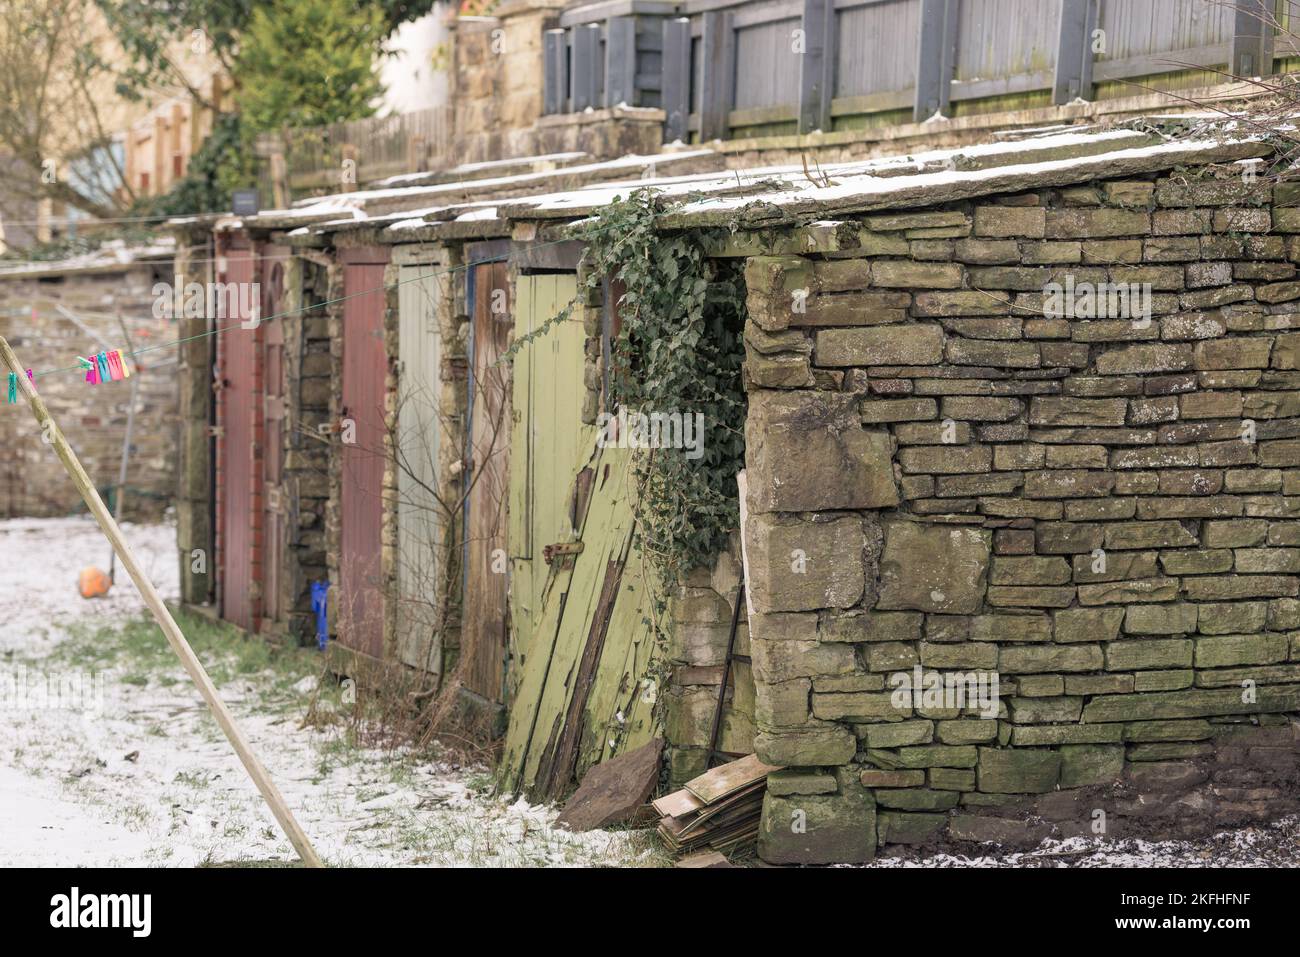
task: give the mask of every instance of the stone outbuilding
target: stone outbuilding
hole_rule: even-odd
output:
[[[433,269],[438,376],[450,425],[439,437],[435,488],[483,473],[473,409],[512,409],[504,523],[479,536],[472,513],[445,536],[462,562],[456,637],[441,633],[444,665],[498,642],[507,730],[501,777],[509,788],[555,797],[586,767],[668,729],[676,781],[709,763],[711,751],[753,751],[781,770],[770,776],[758,852],[772,863],[858,862],[899,844],[1034,843],[1044,835],[1183,835],[1296,811],[1300,693],[1300,615],[1297,315],[1295,184],[1266,175],[1273,146],[1226,130],[1165,120],[1100,131],[1054,131],[970,147],[824,168],[771,168],[758,180],[708,172],[426,207],[413,195],[402,209],[288,229],[284,242],[383,274],[384,415],[399,419],[410,358],[402,337],[402,269]],[[675,586],[664,645],[650,650],[635,622],[648,583],[631,573],[627,495],[614,480],[621,462],[588,440],[607,397],[603,384],[617,295],[575,302],[575,323],[561,323],[514,360],[497,405],[468,388],[507,344],[573,303],[583,263],[571,227],[641,186],[659,195],[664,234],[687,234],[716,260],[743,263],[748,315],[743,330],[747,415],[742,528],[727,555]],[[504,633],[468,626],[477,565],[500,549],[506,554]],[[331,423],[346,408],[349,316],[330,305]],[[382,581],[402,573],[400,493],[386,513]],[[349,455],[332,443],[326,541],[331,530]],[[712,741],[709,700],[729,700],[730,743]],[[385,446],[383,489],[397,487],[398,452]]]

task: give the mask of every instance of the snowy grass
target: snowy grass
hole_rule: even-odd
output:
[[[436,749],[419,753],[403,748],[376,749],[360,745],[351,722],[305,727],[302,719],[316,691],[322,663],[314,651],[268,644],[197,616],[180,614],[178,622],[329,866],[409,865],[519,867],[588,866],[660,866],[668,863],[650,831],[574,834],[551,827],[557,810],[496,797],[487,768],[458,766]],[[64,847],[63,863],[291,866],[294,856],[154,624],[138,618],[116,628],[83,622],[70,626],[64,638],[38,654],[20,656],[27,666],[107,674],[110,688],[99,716],[37,711],[10,725],[4,762],[30,775],[58,784],[60,802],[77,806],[142,840],[135,854],[102,858],[95,846]],[[348,707],[331,681],[321,694],[341,716]]]
[[[296,857],[222,734],[130,584],[120,581],[106,600],[84,601],[74,591],[76,572],[104,552],[103,538],[87,519],[0,521],[0,549],[24,560],[9,564],[0,583],[0,670],[46,675],[73,672],[103,676],[104,693],[99,707],[0,706],[0,866],[295,866]],[[358,735],[339,685],[327,680],[317,652],[251,638],[201,616],[180,614],[177,621],[323,860],[330,866],[660,866],[667,863],[651,831],[573,833],[552,827],[558,809],[497,797],[487,768],[460,764],[450,753],[369,747],[369,735]],[[165,598],[175,598],[177,574],[173,528],[135,525],[126,534]],[[306,724],[303,719],[313,701],[342,720]]]

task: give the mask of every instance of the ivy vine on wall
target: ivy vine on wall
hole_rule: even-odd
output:
[[[747,408],[742,376],[745,293],[742,269],[735,262],[708,258],[694,233],[661,231],[657,223],[666,210],[650,190],[640,190],[611,204],[578,227],[576,236],[586,244],[583,276],[577,297],[556,316],[512,346],[511,353],[568,318],[575,306],[608,281],[624,290],[616,303],[622,326],[611,345],[609,412],[703,415],[702,448],[658,448],[637,450],[634,461],[639,494],[636,507],[641,549],[665,584],[674,583],[695,567],[710,567],[739,521],[736,475],[744,466],[744,422]]]

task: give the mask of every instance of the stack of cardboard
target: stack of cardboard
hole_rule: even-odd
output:
[[[756,840],[767,775],[780,768],[761,763],[753,754],[748,756],[710,770],[688,782],[684,788],[651,802],[655,810],[662,815],[657,831],[670,849],[679,856],[706,848],[727,854]]]

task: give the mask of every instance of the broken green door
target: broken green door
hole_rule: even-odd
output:
[[[514,361],[509,510],[509,552],[511,559],[512,656],[527,648],[534,624],[541,612],[540,601],[548,567],[542,554],[546,546],[571,539],[574,530],[567,499],[581,448],[590,443],[594,429],[582,424],[584,332],[579,311],[521,350]],[[576,294],[576,277],[571,274],[520,275],[517,283],[516,338],[529,334],[560,313]]]
[[[596,427],[581,425],[584,335],[577,309],[572,317],[522,349],[515,361],[512,461],[528,464],[511,472],[511,521],[513,654],[513,694],[500,778],[503,790],[527,793],[531,799],[557,799],[593,764],[644,743],[651,737],[656,689],[650,677],[654,648],[644,563],[635,547],[631,458],[625,450],[599,447]],[[574,276],[520,276],[516,335],[524,335],[561,310],[576,294]]]

